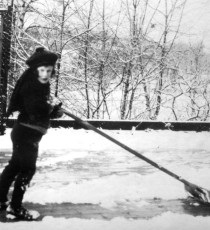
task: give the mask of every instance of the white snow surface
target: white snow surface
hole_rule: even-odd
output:
[[[185,215],[175,214],[170,212],[166,212],[160,216],[158,216],[148,220],[144,219],[136,220],[133,219],[115,218],[109,221],[105,220],[97,220],[93,219],[87,220],[76,218],[67,219],[63,218],[59,218],[45,217],[42,222],[21,222],[8,224],[0,223],[0,230],[23,230],[27,229],[40,230],[44,230],[48,229],[53,230],[65,230],[63,229],[80,230],[87,229],[96,230],[100,229],[105,230],[114,230],[118,229],[123,230],[137,230],[141,229],[146,230],[154,230],[158,229],[165,230],[200,230],[200,229],[204,230],[208,230],[210,225],[210,218],[202,217],[193,217],[189,215]]]
[[[118,146],[95,133],[91,131],[58,128],[49,130],[47,135],[44,136],[40,144],[39,157],[37,164],[37,172],[33,179],[30,187],[24,197],[24,201],[43,204],[52,203],[60,203],[67,202],[83,204],[83,203],[98,204],[104,208],[114,209],[118,203],[125,203],[134,204],[141,207],[149,204],[144,199],[160,198],[168,200],[173,199],[186,198],[186,193],[182,183],[149,165]],[[207,132],[191,132],[155,131],[150,130],[142,131],[109,131],[105,130],[103,131],[142,154],[193,183],[206,188],[210,190],[210,181],[209,177],[210,173],[210,134]],[[181,214],[166,212],[161,215],[148,219],[127,219],[120,217],[108,220],[69,218],[71,219],[46,217],[40,222],[25,223],[21,222],[15,223],[0,223],[0,229],[29,229],[44,229],[48,228],[53,229],[124,229],[129,230],[140,229],[202,229],[209,229],[210,225],[210,217],[204,217],[200,216],[196,217],[186,214]],[[11,150],[10,130],[8,129],[5,136],[0,136],[0,151]]]

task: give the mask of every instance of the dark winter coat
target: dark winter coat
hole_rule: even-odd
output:
[[[51,105],[49,101],[50,93],[50,83],[44,84],[39,82],[37,77],[34,72],[29,69],[22,76],[16,86],[13,94],[11,100],[9,108],[9,114],[15,111],[19,111],[20,113],[18,117],[18,122],[23,125],[37,130],[43,133],[45,133],[49,127],[50,122],[50,118],[55,118],[55,112],[56,108]]]

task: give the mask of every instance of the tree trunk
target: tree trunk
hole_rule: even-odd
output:
[[[128,103],[129,88],[130,84],[131,70],[131,63],[128,63],[124,68],[124,74],[123,74],[125,77],[126,78],[124,84],[123,95],[123,99],[121,103],[121,119],[124,120],[125,118],[126,111]]]
[[[84,69],[85,85],[86,102],[87,108],[87,118],[90,118],[90,104],[89,89],[88,72],[88,53],[89,49],[88,51],[89,41],[89,32],[91,20],[91,17],[93,8],[94,0],[91,0],[90,5],[88,19],[87,30],[85,44],[84,60],[85,62]]]
[[[60,34],[60,42],[59,53],[59,57],[57,63],[58,63],[57,66],[56,82],[55,91],[55,97],[59,96],[58,95],[59,81],[60,73],[61,65],[61,61],[63,46],[63,39],[64,27],[65,19],[66,9],[68,5],[68,1],[65,5],[65,0],[63,0],[63,4],[62,17],[61,23]]]
[[[159,76],[156,93],[157,93],[156,106],[154,114],[153,119],[157,119],[158,115],[159,115],[161,106],[162,98],[162,94],[163,80],[165,69],[166,54],[166,50],[167,36],[169,31],[168,30],[168,19],[167,0],[165,0],[165,21],[164,30],[163,39],[163,43],[161,47],[160,68],[159,66]]]

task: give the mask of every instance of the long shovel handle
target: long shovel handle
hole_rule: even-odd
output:
[[[97,133],[109,140],[126,150],[128,151],[137,157],[145,161],[151,165],[164,172],[174,178],[180,181],[186,185],[192,184],[174,173],[163,167],[146,157],[134,150],[122,143],[110,136],[98,129],[86,121],[84,121],[76,116],[67,111],[68,110],[63,109],[63,112],[68,116],[74,119],[77,123],[86,128],[92,130]]]

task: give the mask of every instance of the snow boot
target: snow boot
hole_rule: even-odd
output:
[[[13,219],[21,220],[32,221],[37,219],[40,215],[37,211],[31,210],[27,210],[26,208],[22,207],[16,209],[12,207],[10,206],[12,205],[9,205],[6,210],[6,217],[9,219],[15,220]]]
[[[9,202],[8,201],[6,202],[0,202],[0,211],[6,210],[7,206],[8,208]]]

